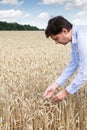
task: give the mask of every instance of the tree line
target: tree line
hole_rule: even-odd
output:
[[[9,23],[0,21],[0,30],[21,30],[19,31],[24,30],[33,30],[31,31],[36,30],[42,30],[44,29],[40,29],[35,26],[27,25],[21,25],[15,22],[16,23]]]

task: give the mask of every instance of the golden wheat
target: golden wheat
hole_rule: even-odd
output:
[[[70,95],[67,99],[61,102],[54,104],[51,100],[44,100],[42,97],[43,93],[48,86],[59,76],[69,60],[70,51],[70,47],[68,44],[66,47],[59,45],[55,45],[50,39],[46,39],[43,32],[35,31],[37,32],[31,31],[32,32],[27,31],[23,32],[11,31],[9,32],[3,31],[1,32],[0,33],[0,130],[87,130],[87,91],[86,86],[80,89],[78,93],[74,95]],[[72,79],[70,79],[65,86],[65,87],[69,84]],[[57,89],[60,90],[61,88]]]

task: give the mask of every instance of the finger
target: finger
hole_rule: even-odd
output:
[[[52,92],[51,90],[46,90],[44,94],[44,96],[48,96],[49,95],[50,96]]]
[[[43,95],[43,96],[47,96],[49,91],[46,90]]]
[[[46,93],[42,96],[45,98],[50,98],[51,94],[50,93]]]
[[[43,96],[44,100],[47,96],[47,94],[44,94]]]
[[[57,95],[58,96],[54,96],[53,99],[54,102],[57,102],[61,100],[61,98]]]
[[[47,94],[46,91],[43,95],[44,98]]]
[[[58,97],[56,95],[54,98],[53,96],[53,100],[55,103],[58,99]]]
[[[50,93],[45,96],[47,99],[51,97],[52,95]]]

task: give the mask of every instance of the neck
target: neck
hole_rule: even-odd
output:
[[[72,28],[69,32],[69,39],[71,43],[72,40]]]

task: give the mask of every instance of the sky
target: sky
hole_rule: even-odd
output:
[[[45,29],[47,25],[48,20],[53,17],[60,15],[65,17],[67,19],[74,24],[78,24],[82,25],[87,24],[87,0],[0,0],[0,21],[12,22],[16,22],[20,24],[28,24],[32,26],[36,26],[41,29],[43,28]]]

